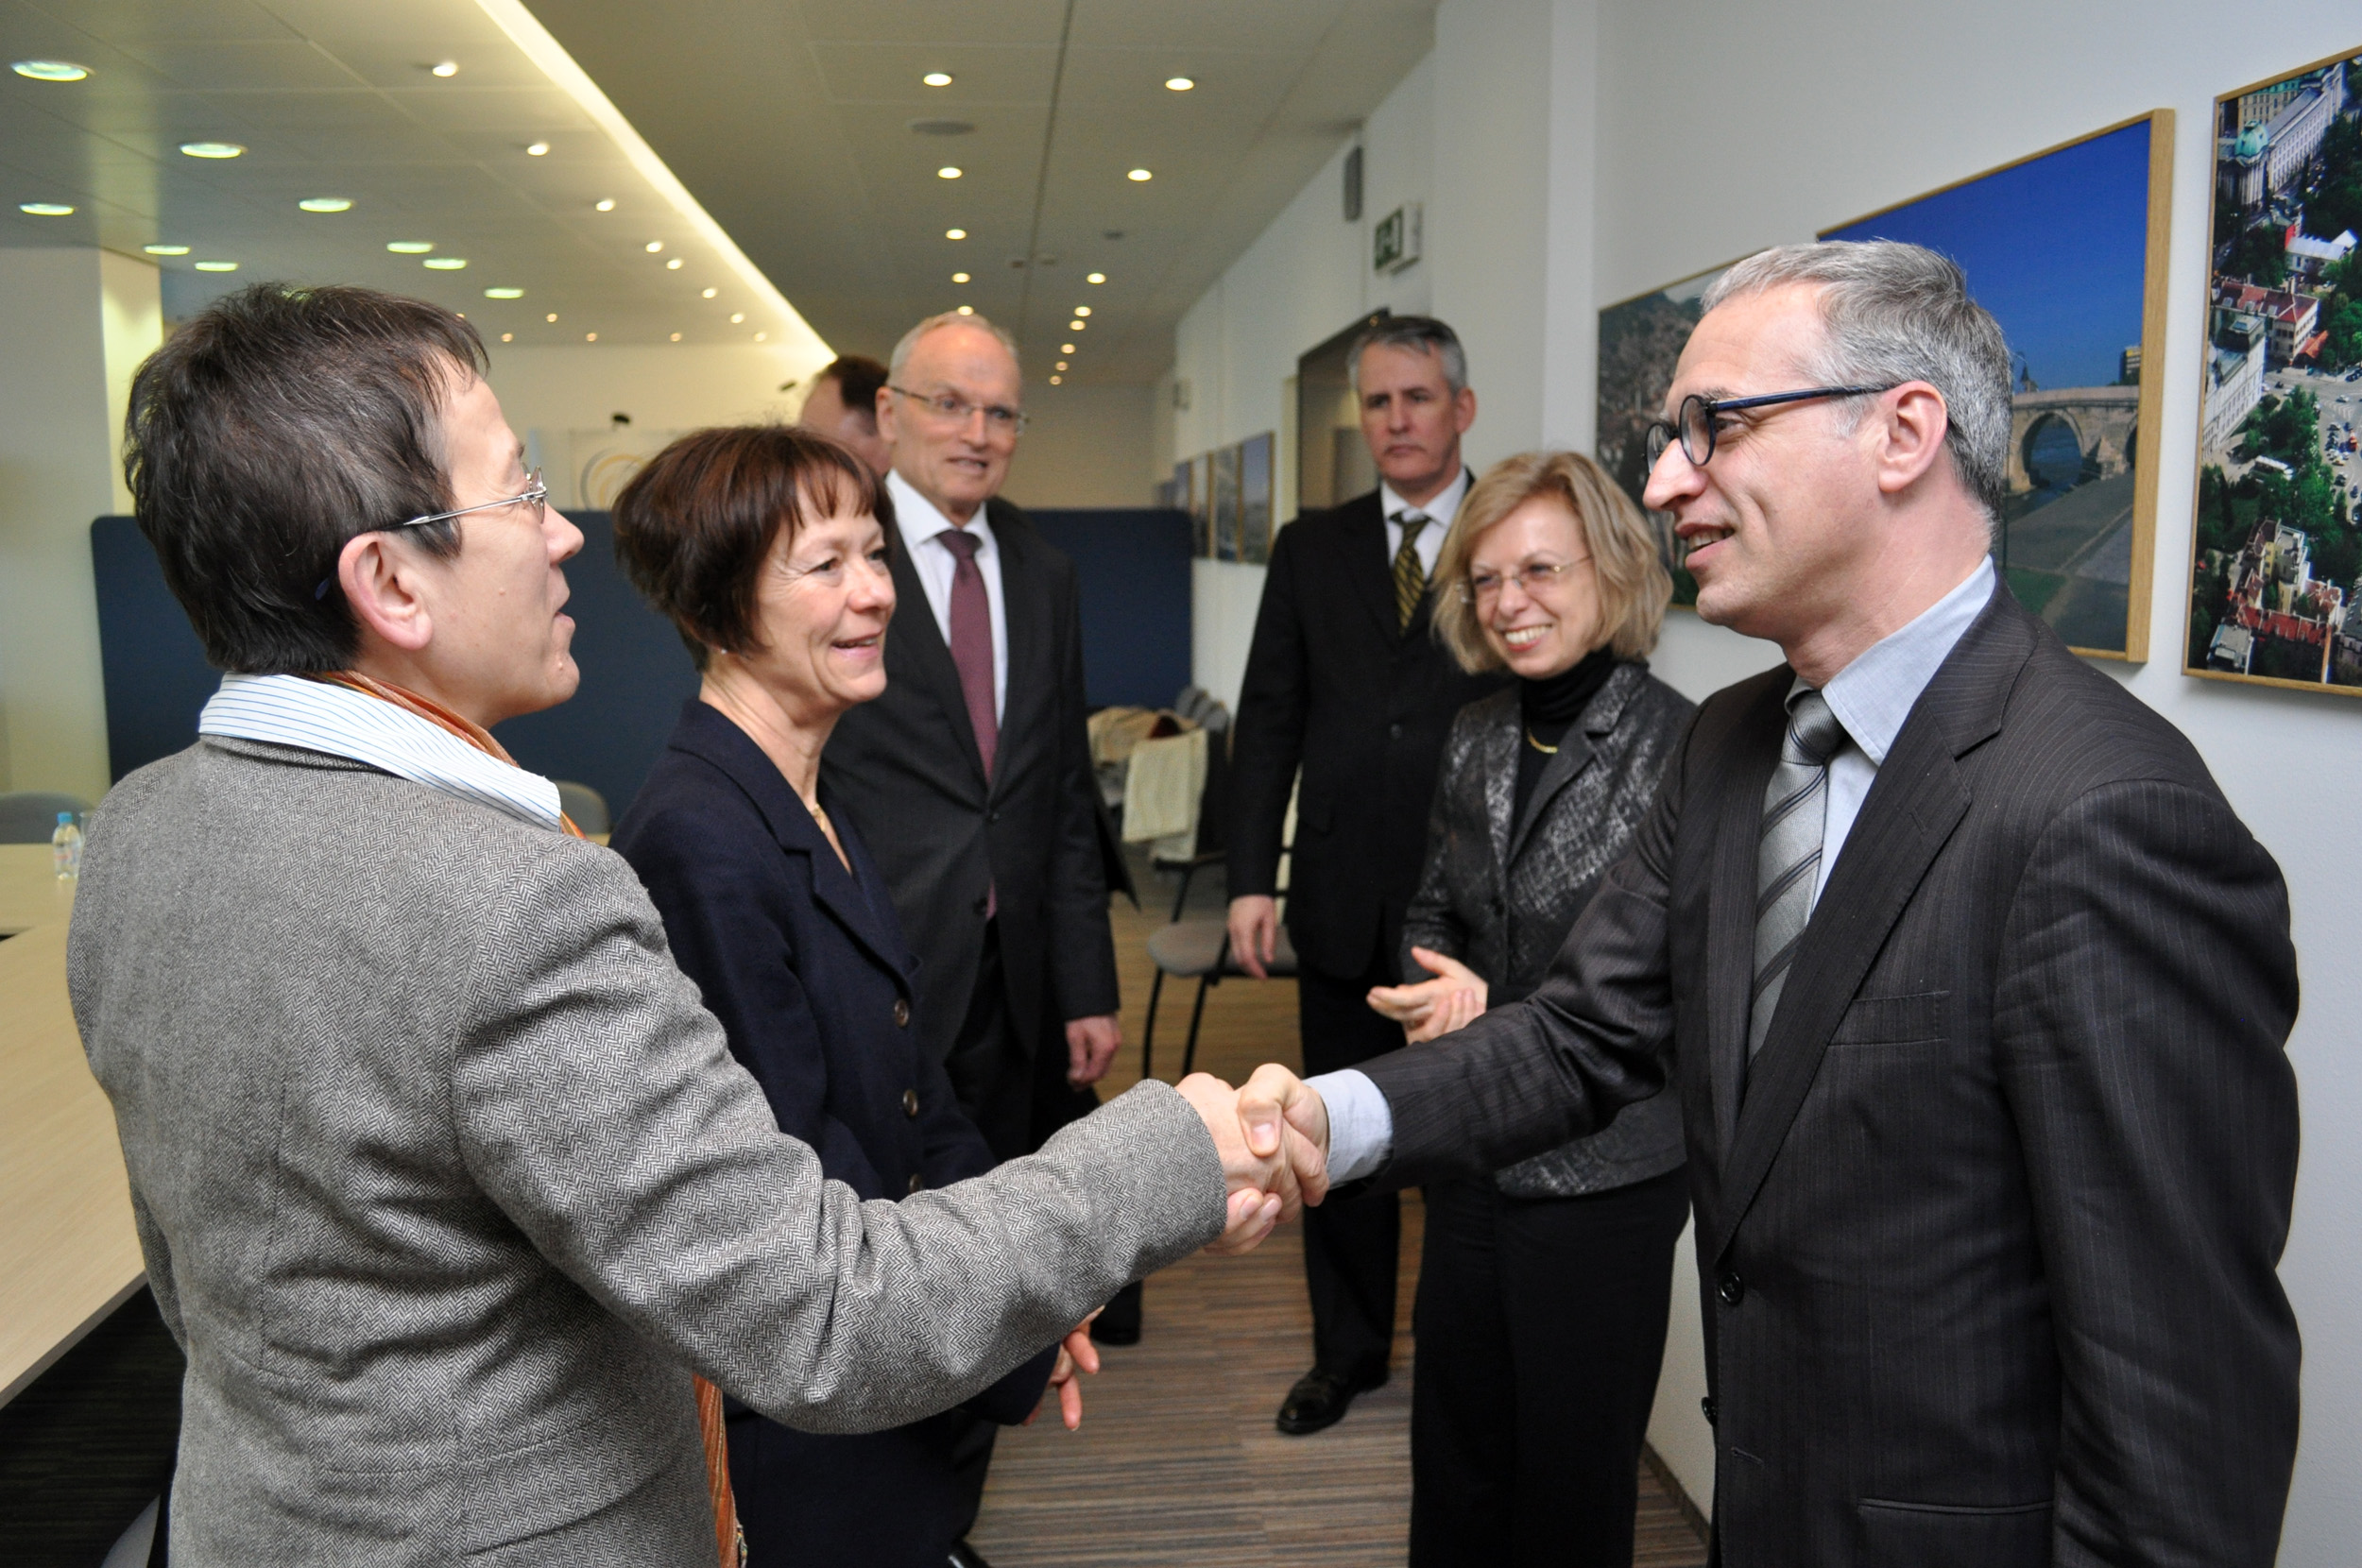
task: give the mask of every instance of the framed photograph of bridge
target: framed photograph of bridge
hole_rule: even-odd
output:
[[[1943,252],[1964,268],[1972,293],[2000,322],[2011,349],[2013,383],[2008,503],[1994,538],[1995,560],[2013,592],[2080,654],[2139,662],[2148,657],[2158,471],[2173,113],[2162,108],[1822,232],[1821,239],[1908,241]]]
[[[2362,420],[2362,259],[2354,255],[2362,224],[2362,49],[2222,94],[2214,107],[2206,332],[2184,671],[2195,676],[2362,695],[2362,466],[2353,427]]]
[[[1698,585],[1682,565],[1683,549],[1673,534],[1670,514],[1648,510],[1642,498],[1648,475],[1645,449],[1645,430],[1660,414],[1681,351],[1701,315],[1701,297],[1731,264],[1727,263],[1607,306],[1600,310],[1597,383],[1596,459],[1645,513],[1656,534],[1660,554],[1674,582],[1673,605],[1694,609]]]

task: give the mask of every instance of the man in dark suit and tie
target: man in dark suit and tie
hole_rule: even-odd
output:
[[[1649,503],[1673,514],[1706,619],[1779,643],[1788,663],[1705,702],[1630,857],[1608,876],[1539,990],[1445,1040],[1305,1085],[1273,1065],[1241,1097],[1249,1120],[1285,1112],[1326,1143],[1332,1175],[1387,1185],[1494,1167],[1595,1127],[1669,1082],[1685,1111],[1716,1446],[1716,1545],[1721,1564],[1945,1568],[2183,1563],[2264,1568],[2274,1559],[2297,1437],[2299,1333],[2275,1271],[2291,1214],[2299,1110],[2285,1043],[2298,1002],[2285,884],[2184,738],[2113,679],[2080,662],[1997,581],[1986,549],[2008,491],[2009,349],[1950,261],[1912,246],[1788,247],[1743,261],[1709,290],[1654,435]]]
[[[920,322],[897,346],[876,408],[894,466],[885,480],[899,527],[891,565],[902,614],[886,640],[884,695],[845,714],[824,757],[823,772],[878,861],[919,965],[917,1022],[923,1044],[944,1063],[959,1102],[1001,1160],[1030,1152],[1097,1102],[1094,1088],[1120,1045],[1118,986],[1086,716],[1075,570],[999,492],[1025,422],[1016,346],[982,316],[944,314]],[[980,1500],[994,1428],[978,1421],[964,1450],[964,1472]],[[1108,1313],[1138,1323],[1137,1285]]]
[[[1470,486],[1460,445],[1477,412],[1463,349],[1449,326],[1429,317],[1402,316],[1376,320],[1349,352],[1363,432],[1383,482],[1378,491],[1297,520],[1277,534],[1252,643],[1235,730],[1229,874],[1231,945],[1246,970],[1259,977],[1274,955],[1279,920],[1275,894],[1287,804],[1302,770],[1288,898],[1287,928],[1297,956],[1302,1059],[1309,1073],[1345,1067],[1400,1047],[1401,1030],[1365,1003],[1372,986],[1393,984],[1402,918],[1419,878],[1429,810],[1445,737],[1458,709],[1497,687],[1500,676],[1467,676],[1431,637],[1427,585],[1447,527]],[[1395,1319],[1400,1209],[1393,1192],[1330,1202],[1306,1216],[1305,1260],[1314,1324],[1314,1366],[1288,1393],[1276,1420],[1280,1431],[1302,1435],[1334,1424],[1358,1392],[1386,1382]]]

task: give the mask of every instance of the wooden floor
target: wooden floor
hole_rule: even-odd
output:
[[[1399,1320],[1391,1383],[1360,1398],[1340,1425],[1304,1439],[1278,1435],[1272,1420],[1289,1386],[1311,1362],[1298,1228],[1290,1225],[1245,1259],[1190,1258],[1149,1281],[1140,1345],[1104,1349],[1105,1371],[1087,1382],[1085,1425],[1072,1434],[1049,1418],[1001,1435],[973,1545],[998,1568],[1146,1568],[1150,1565],[1398,1564],[1405,1560],[1409,1513],[1410,1305],[1415,1287],[1422,1217],[1416,1193],[1406,1194]],[[1294,985],[1235,980],[1217,988],[1208,999],[1196,1065],[1237,1082],[1263,1060],[1295,1063]],[[1105,1086],[1111,1095],[1135,1082],[1149,979],[1144,938],[1170,912],[1172,884],[1155,889],[1142,879],[1143,913],[1118,900],[1115,928],[1123,974],[1125,1050]],[[1686,1568],[1705,1563],[1703,1544],[1652,1474],[1642,1468],[1636,1560],[1649,1568]],[[1158,1076],[1176,1077],[1194,986],[1169,986],[1159,1012]],[[1193,904],[1219,911],[1219,874]]]

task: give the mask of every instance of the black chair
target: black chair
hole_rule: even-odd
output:
[[[74,795],[54,792],[28,791],[0,793],[0,844],[50,844],[60,811],[78,816],[89,810],[87,803]]]
[[[594,837],[611,832],[611,819],[608,806],[602,793],[590,786],[573,780],[553,780],[559,793],[561,810],[586,837]]]

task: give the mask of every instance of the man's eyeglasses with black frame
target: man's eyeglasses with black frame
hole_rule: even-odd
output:
[[[888,383],[888,390],[917,403],[949,424],[965,425],[973,414],[981,412],[990,432],[1000,435],[1021,435],[1031,418],[1022,411],[997,404],[976,405],[955,393],[922,394]]]
[[[1645,452],[1648,467],[1652,471],[1663,455],[1677,440],[1691,466],[1703,469],[1710,461],[1716,446],[1716,415],[1723,412],[1825,398],[1882,394],[1894,386],[1850,385],[1820,387],[1730,399],[1711,399],[1693,394],[1682,401],[1675,422],[1653,420],[1647,429]]]

